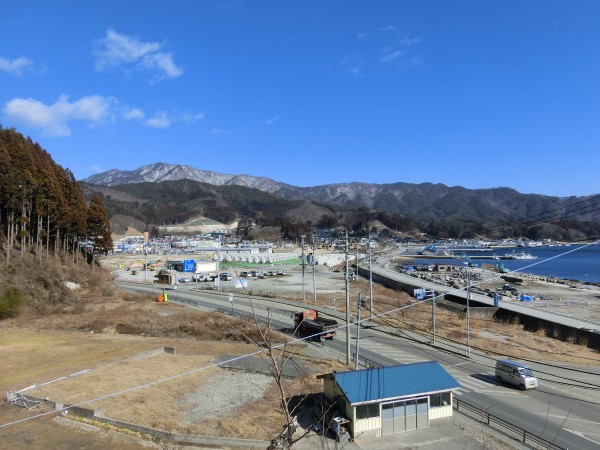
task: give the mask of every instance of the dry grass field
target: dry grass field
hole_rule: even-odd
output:
[[[205,418],[187,414],[202,398],[195,398],[193,394],[211,379],[227,377],[233,381],[228,390],[235,392],[238,376],[228,377],[232,371],[213,366],[212,359],[220,355],[243,355],[256,352],[259,348],[245,337],[259,342],[256,326],[251,323],[213,313],[192,312],[177,304],[159,304],[146,297],[126,294],[119,300],[91,302],[75,314],[28,315],[0,322],[0,357],[2,361],[0,388],[3,392],[43,383],[64,377],[68,378],[27,391],[31,395],[69,404],[77,404],[90,409],[104,408],[108,417],[159,429],[187,434],[263,439],[268,439],[280,431],[283,423],[279,397],[273,380],[266,383],[261,395],[250,404],[242,403],[237,409],[220,411]],[[0,428],[0,442],[11,442],[10,448],[49,448],[34,445],[52,439],[80,442],[84,439],[80,429],[73,431],[50,422],[51,415],[14,425]],[[285,388],[289,395],[316,393],[321,390],[320,382],[312,375],[298,379],[285,381]],[[37,414],[3,404],[0,408],[0,426]],[[325,363],[298,352],[294,356],[307,368],[316,372],[342,369],[337,363]],[[149,356],[143,354],[163,347],[175,347],[176,354],[161,353]],[[285,336],[274,333],[276,342],[286,340]],[[117,440],[114,448],[122,448],[122,440]],[[89,369],[84,375],[68,376]]]
[[[104,407],[106,416],[164,430],[184,433],[259,439],[266,439],[280,431],[284,423],[274,382],[261,385],[262,396],[234,407],[222,406],[220,413],[200,417],[184,413],[202,401],[201,386],[221,378],[232,379],[232,391],[238,378],[229,378],[232,371],[213,366],[212,358],[222,355],[242,355],[254,352],[260,347],[248,341],[260,342],[255,324],[214,313],[192,311],[174,303],[158,304],[149,297],[118,292],[107,272],[65,267],[49,269],[52,279],[43,281],[49,303],[33,298],[29,307],[18,317],[0,321],[0,389],[3,393],[63,377],[69,378],[32,390],[30,394],[70,404],[82,403],[90,409]],[[84,431],[79,427],[60,426],[55,414],[14,423],[40,413],[2,404],[0,408],[0,449],[91,448],[124,448],[124,438],[121,434]],[[586,347],[525,331],[520,324],[473,318],[471,322],[471,346],[492,352],[508,347],[512,357],[577,364],[600,363],[600,354]],[[416,331],[426,335],[431,333],[431,310],[429,305],[417,304],[407,295],[374,284],[375,312],[396,311],[377,318],[380,323],[397,327],[399,334],[404,330]],[[436,334],[465,346],[465,319],[455,312],[438,308]],[[300,393],[308,394],[323,389],[314,376],[286,381],[286,391],[290,396]],[[304,366],[318,373],[345,369],[338,363],[317,360],[299,351],[296,356]],[[81,281],[82,289],[72,292],[63,290],[61,283],[74,279]],[[367,281],[359,280],[351,283],[352,292],[368,292]],[[163,347],[175,347],[176,354],[161,353],[150,356],[143,354]],[[318,303],[331,307],[331,292],[317,297]],[[302,298],[297,286],[284,294],[288,298],[298,300]],[[140,443],[127,440],[127,448],[142,448]],[[273,335],[278,342],[287,339],[282,335]],[[91,370],[78,376],[67,376],[87,369]],[[32,296],[38,295],[39,287],[33,286]],[[146,384],[145,388],[122,392]]]

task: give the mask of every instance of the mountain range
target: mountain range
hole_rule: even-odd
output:
[[[187,180],[223,188],[237,187],[260,191],[275,198],[295,202],[309,201],[327,208],[342,209],[365,209],[371,211],[378,211],[410,221],[420,228],[443,223],[462,221],[476,222],[487,228],[493,224],[510,223],[521,228],[551,222],[561,222],[563,227],[572,228],[574,223],[600,223],[600,210],[595,206],[597,196],[563,198],[533,194],[522,194],[508,187],[484,189],[468,189],[458,186],[450,187],[443,184],[424,183],[416,184],[399,182],[390,184],[363,183],[359,182],[331,184],[309,187],[299,187],[266,178],[247,175],[233,175],[201,170],[185,165],[157,163],[129,171],[115,169],[94,175],[81,181],[89,185],[106,186],[122,190],[126,185],[169,182]],[[248,199],[259,194],[244,193],[243,197]]]

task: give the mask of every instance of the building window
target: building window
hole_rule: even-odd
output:
[[[379,404],[370,404],[366,405],[356,406],[356,415],[357,419],[367,419],[377,417],[379,417]]]
[[[442,407],[450,405],[451,399],[451,393],[449,392],[443,392],[445,393],[435,394],[430,396],[430,406],[431,408]]]

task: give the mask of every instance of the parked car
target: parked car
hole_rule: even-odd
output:
[[[241,271],[239,275],[241,278],[245,278],[248,277],[248,272],[246,271]]]
[[[509,284],[505,284],[501,289],[502,290],[510,292],[516,294],[518,291],[518,289],[513,286]]]
[[[209,275],[205,274],[195,274],[192,276],[192,280],[194,281],[201,282],[206,282],[211,281],[211,277]]]
[[[231,281],[232,279],[231,275],[227,272],[223,272],[219,275],[219,279],[222,281]]]

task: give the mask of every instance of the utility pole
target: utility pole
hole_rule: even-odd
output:
[[[467,286],[466,290],[467,294],[466,306],[467,326],[467,341],[466,356],[470,358],[470,269],[467,265]]]
[[[305,287],[305,253],[304,240],[305,236],[303,234],[301,237],[301,248],[302,254],[301,252],[302,276],[302,288],[303,300],[304,304],[306,302]]]
[[[220,275],[219,270],[220,272],[220,256],[221,238],[221,234],[219,234],[218,237],[218,245],[217,254],[218,252],[217,259],[217,278],[215,279],[218,287],[218,291],[220,292],[221,290]]]
[[[436,296],[434,291],[434,295],[432,299],[432,344],[435,345],[436,332],[435,313],[435,300]]]
[[[318,303],[317,302],[317,296],[316,285],[315,272],[316,252],[315,237],[313,233],[312,238],[313,250],[311,262],[312,264],[313,289],[314,299],[314,304]]]
[[[345,283],[346,297],[345,301],[346,311],[346,364],[350,366],[351,356],[350,333],[350,301],[349,284],[348,261],[348,233],[346,229],[345,246]]]
[[[373,291],[372,274],[371,267],[372,261],[371,242],[369,238],[368,247],[368,259],[369,281],[369,288],[370,310],[370,314],[369,318],[372,319],[373,315]]]
[[[361,311],[362,297],[362,293],[359,293],[358,299],[357,318],[357,324],[356,341],[355,364],[355,370],[358,370],[359,366],[359,347],[360,331]]]

